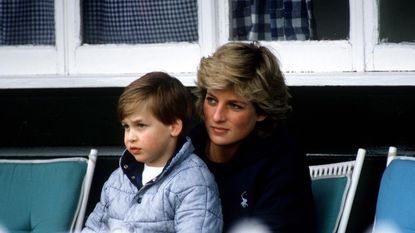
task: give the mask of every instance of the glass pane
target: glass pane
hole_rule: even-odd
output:
[[[54,0],[2,0],[0,3],[0,45],[55,45],[55,32],[54,9]]]
[[[82,3],[82,21],[83,43],[90,44],[130,44],[153,43],[180,42],[194,42],[198,40],[198,29],[197,0],[143,0],[137,1],[125,0],[113,1],[91,0],[84,0]]]
[[[349,0],[313,0],[313,22],[312,26],[313,30],[313,40],[345,40],[349,38],[349,21],[350,16],[349,11]]]
[[[268,41],[275,40],[332,40],[347,39],[349,34],[349,5],[348,0],[230,0],[230,40],[264,40]]]
[[[379,5],[380,8],[379,13],[379,38],[381,42],[389,42],[393,43],[406,42],[415,42],[415,15],[413,12],[415,8],[415,1],[411,0],[380,0]]]

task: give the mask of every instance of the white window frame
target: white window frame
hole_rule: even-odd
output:
[[[367,61],[366,70],[369,71],[411,71],[411,72],[415,71],[415,43],[379,43],[378,40],[379,34],[378,23],[378,13],[377,9],[379,9],[378,0],[372,0],[368,1],[362,1],[365,9],[365,16],[364,20],[366,24],[365,27],[366,34],[364,35],[366,39],[365,44],[366,49],[365,54]]]
[[[55,0],[56,46],[14,46],[0,47],[0,88],[48,88],[97,87],[123,87],[144,73],[155,70],[166,71],[177,77],[187,86],[193,86],[200,57],[211,54],[220,45],[227,42],[229,37],[229,2],[225,0],[198,0],[199,30],[199,43],[178,43],[131,45],[80,45],[80,0]],[[260,42],[272,49],[280,60],[288,85],[299,86],[363,85],[376,86],[415,85],[415,44],[402,43],[396,44],[378,44],[377,0],[350,0],[350,29],[349,40],[324,41],[290,41]]]
[[[0,46],[0,82],[4,79],[13,79],[17,77],[24,77],[32,75],[55,75],[63,73],[64,69],[63,62],[64,62],[63,43],[64,34],[63,30],[64,14],[62,5],[63,1],[59,0],[55,2],[55,36],[56,46],[32,46],[28,45],[16,46]]]
[[[362,54],[356,53],[358,45],[363,43],[356,30],[352,30],[350,33],[350,41],[346,40],[326,41],[282,41],[262,42],[260,43],[272,48],[275,52],[281,63],[283,71],[292,73],[293,72],[305,72],[309,73],[320,72],[329,72],[362,70],[362,65],[360,61],[354,58]],[[223,5],[218,8],[226,9],[219,12],[223,14],[220,17],[222,25],[218,26],[221,28],[229,28],[228,11],[229,8],[228,1],[219,1]],[[361,26],[363,25],[357,24],[356,19],[362,10],[357,7],[352,6],[350,14],[351,24],[356,25],[351,29],[363,27]],[[229,30],[222,30],[219,35],[221,44],[227,42],[229,37]],[[351,4],[356,4],[361,0],[350,0]]]

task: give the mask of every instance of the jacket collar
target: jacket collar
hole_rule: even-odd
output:
[[[138,189],[142,189],[142,174],[144,167],[144,163],[136,161],[134,157],[129,151],[125,149],[119,161],[119,165],[123,172],[134,186]],[[194,152],[194,148],[189,137],[185,139],[179,140],[177,145],[176,150],[172,156],[167,162],[162,172],[157,176],[157,180],[158,180],[165,176],[172,171],[174,167]]]

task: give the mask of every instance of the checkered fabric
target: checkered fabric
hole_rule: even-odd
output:
[[[54,9],[54,0],[0,0],[0,45],[55,45],[55,32]]]
[[[260,40],[264,40],[268,41],[273,40],[309,40],[312,36],[311,21],[312,9],[311,0],[231,0],[232,28],[232,32],[231,39],[236,40],[249,40],[253,41]]]
[[[154,43],[179,42],[194,42],[198,40],[198,27],[197,0],[104,0],[84,0],[82,4],[83,9],[82,21],[83,43],[90,44],[131,44]]]

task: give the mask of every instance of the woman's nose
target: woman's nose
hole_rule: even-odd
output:
[[[216,122],[224,121],[226,119],[226,115],[225,111],[222,106],[217,106],[214,111],[213,116],[213,120]]]

